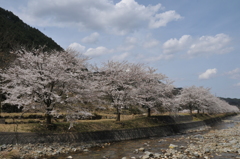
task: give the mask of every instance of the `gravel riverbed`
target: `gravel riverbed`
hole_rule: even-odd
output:
[[[58,143],[48,144],[37,144],[15,145],[0,145],[0,158],[2,159],[7,158],[5,159],[16,157],[13,159],[41,159],[46,158],[67,159],[78,159],[82,158],[101,159],[192,159],[196,158],[207,159],[223,159],[240,158],[240,124],[236,123],[234,126],[226,129],[216,130],[211,129],[205,133],[201,133],[210,127],[202,128],[193,132],[189,132],[186,134],[182,134],[174,136],[170,136],[162,138],[157,138],[145,139],[143,143],[136,145],[139,147],[131,147],[131,151],[128,155],[127,153],[116,156],[117,155],[105,155],[94,157],[92,154],[96,151],[102,151],[100,150],[111,148],[112,145],[109,143],[97,144],[88,144],[86,145],[65,143],[63,144]],[[224,121],[227,122],[235,122],[233,121]],[[122,144],[121,147],[125,147]],[[128,146],[127,149],[130,149]]]
[[[110,143],[98,144],[83,144],[85,145],[80,144],[60,143],[53,143],[51,144],[22,144],[14,145],[10,144],[6,145],[0,145],[0,158],[3,159],[45,159],[52,158],[57,159],[60,154],[64,154],[65,155],[71,153],[75,153],[88,152],[90,148],[97,147],[102,147],[110,145]],[[67,158],[71,158],[71,156],[67,156],[69,157],[64,157]]]
[[[174,144],[169,144],[167,148],[163,148],[159,151],[155,152],[151,150],[151,146],[152,140],[144,144],[145,146],[141,147],[138,149],[132,150],[137,154],[130,157],[122,157],[122,159],[193,159],[197,158],[206,159],[223,159],[240,158],[240,124],[236,124],[234,127],[226,129],[218,130],[211,130],[204,134],[198,134],[196,133],[191,135],[181,136],[173,140]],[[157,142],[164,142],[167,140],[162,139]]]

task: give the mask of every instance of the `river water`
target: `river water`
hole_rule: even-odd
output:
[[[240,116],[233,116],[235,117],[231,117],[227,118],[225,122],[221,122],[211,126],[211,128],[200,132],[192,132],[190,133],[171,136],[163,137],[153,137],[151,138],[134,140],[124,141],[113,143],[109,146],[94,148],[88,150],[90,151],[61,156],[57,157],[60,159],[64,159],[68,156],[72,156],[73,159],[121,159],[124,157],[130,158],[133,156],[137,158],[142,155],[143,155],[143,152],[138,152],[140,153],[136,154],[136,149],[143,148],[147,151],[158,153],[164,152],[167,148],[168,149],[170,144],[185,146],[191,142],[188,138],[190,136],[198,134],[203,134],[213,130],[227,129],[234,126],[237,122],[240,122]],[[214,159],[227,159],[236,158],[236,154],[229,154],[225,153],[227,154],[222,154],[222,156],[221,157],[217,156],[213,156]],[[234,121],[235,122],[230,122],[230,121]]]

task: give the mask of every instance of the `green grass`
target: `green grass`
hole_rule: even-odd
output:
[[[79,121],[75,123],[74,122],[74,127],[73,127],[69,130],[70,123],[55,123],[55,125],[54,130],[49,131],[49,130],[46,129],[46,126],[42,125],[36,124],[33,126],[32,127],[32,132],[49,133],[49,132],[53,133],[57,133],[62,132],[62,133],[69,132],[90,132],[97,131],[112,130],[127,129],[136,128],[147,127],[151,127],[155,126],[164,125],[164,123],[159,121],[156,122],[156,121],[151,118],[145,117],[140,117],[142,118],[138,118],[129,120],[115,121],[115,119],[101,120]]]
[[[207,114],[194,114],[192,115],[193,117],[193,121],[201,121],[211,118],[215,117],[213,116],[211,116]]]
[[[0,117],[1,116],[3,118],[24,118],[34,116],[43,116],[46,114],[42,113],[1,113]]]
[[[199,113],[201,114],[195,114],[191,115],[193,116],[193,121],[201,121],[206,120],[212,118],[221,117],[219,118],[226,116],[230,114],[221,113],[223,114],[210,114],[212,115],[207,114],[203,114]]]
[[[0,132],[31,132],[32,128],[37,124],[0,124]]]
[[[121,121],[118,122],[114,119],[108,118],[116,115],[114,114],[106,114],[109,116],[105,118],[98,120],[79,120],[75,122],[73,127],[69,130],[70,123],[66,122],[62,120],[53,120],[53,125],[51,130],[48,130],[42,119],[41,123],[30,123],[30,122],[26,124],[0,124],[0,132],[27,132],[48,133],[56,133],[77,132],[89,132],[98,131],[111,130],[128,129],[135,128],[152,127],[156,126],[167,125],[163,121],[155,120],[155,118],[150,118],[140,115],[121,115]],[[224,114],[211,115],[205,114],[193,114],[193,121],[200,121],[216,117],[222,117],[227,114]],[[29,119],[28,120],[24,119],[23,121],[27,121],[31,120],[32,122],[33,120],[33,119]],[[11,121],[12,119],[7,119],[7,121]],[[104,113],[100,115],[104,116]],[[19,119],[14,119],[16,121]],[[190,115],[188,114],[183,114],[186,115]],[[39,120],[38,119],[34,119],[35,120]]]

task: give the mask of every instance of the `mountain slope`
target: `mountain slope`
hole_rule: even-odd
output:
[[[35,28],[33,28],[25,23],[15,15],[11,12],[4,9],[0,7],[0,60],[0,68],[6,67],[10,62],[14,60],[15,56],[14,55],[9,53],[11,51],[19,48],[23,46],[24,47],[29,49],[38,47],[39,46],[46,46],[46,50],[64,50],[58,44]]]

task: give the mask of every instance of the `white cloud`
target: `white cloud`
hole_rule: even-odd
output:
[[[82,44],[77,43],[73,43],[69,45],[68,49],[72,49],[81,53],[86,56],[98,56],[107,54],[115,52],[114,51],[113,49],[109,49],[105,47],[101,46],[100,46],[96,48],[90,48],[85,51],[85,48],[87,47],[80,45]]]
[[[203,73],[199,75],[199,79],[208,79],[213,76],[213,75],[217,73],[217,69],[215,68],[213,69],[208,69]]]
[[[114,52],[114,50],[110,49],[112,50],[105,48],[107,47],[99,46],[101,47],[93,48],[89,48],[84,54],[84,55],[89,56],[98,56],[108,54]]]
[[[146,48],[152,48],[158,46],[160,42],[159,41],[155,39],[150,39],[152,40],[146,40],[148,41],[144,42],[143,47]]]
[[[168,54],[179,53],[177,52],[187,53],[186,55],[190,57],[203,56],[209,56],[215,54],[222,54],[230,52],[233,48],[229,46],[231,39],[228,35],[222,33],[214,36],[203,36],[199,38],[195,38],[190,35],[183,35],[179,40],[175,38],[172,38],[168,40],[164,43],[162,47],[163,49],[163,53]]]
[[[83,38],[81,41],[84,43],[96,43],[97,42],[99,37],[99,33],[96,32],[92,33],[92,34],[88,36]]]
[[[143,57],[143,56],[141,57],[145,60],[143,61],[152,62],[153,62],[161,60],[168,60],[174,57],[172,56],[174,55],[162,54],[158,55],[160,56],[148,57]]]
[[[167,41],[163,44],[163,52],[169,54],[176,53],[185,49],[190,46],[190,45],[192,41],[192,37],[189,35],[184,35],[178,40],[175,38],[173,38]]]
[[[75,43],[71,43],[73,44],[70,44],[68,48],[71,49],[72,49],[81,53],[83,53],[85,49],[85,46],[80,45],[82,44]]]
[[[218,54],[222,54],[230,52],[232,49],[232,48],[228,46],[228,45],[231,40],[231,39],[228,35],[224,34],[221,33],[214,36],[203,36],[198,39],[197,40],[196,42],[192,44],[187,53],[191,56],[206,55]]]
[[[174,21],[182,19],[182,17],[174,11],[172,10],[168,11],[163,13],[157,14],[153,17],[155,18],[152,17],[150,22],[149,25],[150,28],[158,28],[164,26],[168,25],[166,24],[172,21]]]
[[[129,55],[129,54],[130,53],[126,52],[119,55],[116,55],[112,57],[112,60],[117,61],[125,60]]]
[[[129,51],[135,48],[135,47],[138,43],[138,39],[134,37],[126,37],[124,40],[124,41],[123,45],[118,46],[116,50],[119,52],[124,52]]]
[[[230,77],[231,78],[237,80],[239,80],[240,78],[240,68],[236,68],[236,69],[230,71],[225,74],[225,75],[229,75]],[[233,85],[236,86],[240,86],[240,82],[236,84]]]
[[[236,79],[240,79],[240,68],[237,68],[231,71],[227,72],[228,76],[229,74],[231,78]]]
[[[129,51],[135,48],[135,45],[122,45],[116,48],[118,49],[115,49],[119,52]]]
[[[77,27],[82,30],[86,29],[101,30],[121,35],[134,31],[141,28],[158,28],[164,26],[166,26],[169,22],[178,20],[182,18],[179,14],[174,11],[170,11],[160,12],[162,8],[163,8],[161,4],[145,6],[138,3],[134,0],[122,0],[118,3],[114,4],[112,0],[71,0],[67,1],[51,0],[40,0],[42,1],[29,0],[28,5],[18,15],[25,21],[30,24],[34,26],[53,26],[64,27],[68,26]]]
[[[126,37],[125,42],[127,44],[136,44],[138,42],[137,38],[133,37]]]

